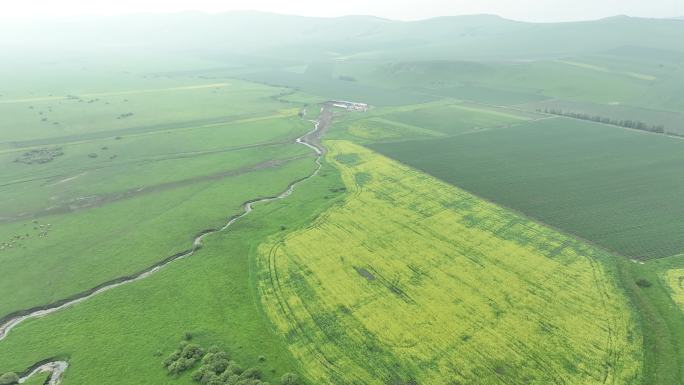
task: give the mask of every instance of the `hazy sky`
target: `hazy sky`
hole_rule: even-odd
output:
[[[396,19],[419,19],[437,16],[486,13],[497,14],[510,19],[537,21],[557,21],[593,19],[620,14],[649,17],[663,17],[684,16],[684,0],[342,0],[338,1],[324,0],[104,0],[1,0],[0,5],[0,17],[59,17],[97,14],[106,15],[141,12],[171,12],[187,10],[198,10],[212,13],[231,10],[255,10],[311,16],[336,16],[352,14],[367,14]]]

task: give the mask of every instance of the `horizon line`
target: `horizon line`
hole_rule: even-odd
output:
[[[459,14],[443,15],[431,17],[414,19],[408,19],[392,18],[368,14],[349,14],[334,16],[319,16],[303,15],[248,9],[219,11],[214,12],[210,11],[193,9],[170,11],[148,11],[113,13],[114,14],[101,14],[61,15],[17,16],[6,16],[0,15],[0,20],[7,21],[21,21],[25,22],[36,21],[73,21],[91,18],[112,18],[136,16],[158,16],[188,14],[200,14],[208,16],[217,16],[229,14],[249,13],[278,16],[295,17],[313,19],[339,19],[357,17],[373,18],[391,22],[421,22],[445,18],[474,17],[489,17],[498,18],[505,21],[532,24],[552,24],[571,23],[592,22],[618,18],[625,18],[649,20],[684,20],[684,16],[656,17],[640,16],[636,16],[625,14],[618,14],[596,18],[551,21],[543,21],[521,20],[507,17],[492,13]]]

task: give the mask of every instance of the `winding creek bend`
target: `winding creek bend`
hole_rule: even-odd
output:
[[[124,276],[111,280],[85,291],[47,305],[36,307],[15,312],[0,318],[0,341],[6,338],[10,331],[19,324],[29,319],[43,317],[72,306],[111,289],[147,278],[174,261],[191,256],[201,248],[205,237],[225,230],[232,226],[235,222],[252,212],[255,204],[269,202],[286,198],[291,195],[297,185],[317,175],[321,168],[321,159],[325,151],[321,143],[321,137],[331,123],[333,115],[330,106],[322,107],[320,117],[314,122],[314,129],[296,139],[295,143],[303,145],[315,151],[316,157],[316,168],[309,175],[291,182],[283,192],[275,196],[256,198],[242,203],[242,213],[229,217],[227,222],[222,228],[202,230],[195,238],[190,249],[170,256],[135,274]],[[20,384],[39,373],[51,373],[46,385],[56,385],[60,383],[62,376],[68,366],[68,362],[56,359],[51,359],[37,363],[20,375]]]
[[[31,377],[40,373],[49,373],[50,375],[44,385],[56,385],[60,383],[63,374],[69,366],[68,362],[58,360],[52,361],[48,360],[47,362],[42,362],[38,363],[26,371],[26,373],[19,380],[19,384],[23,383],[30,379]]]

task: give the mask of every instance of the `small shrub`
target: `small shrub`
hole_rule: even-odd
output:
[[[204,355],[204,352],[202,348],[195,344],[190,344],[183,340],[177,350],[172,353],[167,359],[163,361],[163,365],[170,374],[180,374],[187,370],[192,368],[197,362],[201,360]]]
[[[181,354],[180,350],[176,350],[165,360],[163,362],[163,366],[168,368],[168,367],[180,358]]]
[[[206,367],[203,366],[193,373],[192,378],[195,381],[205,384],[212,380],[216,377],[216,373],[213,372]]]
[[[0,385],[11,385],[18,384],[19,382],[19,377],[16,373],[10,372],[9,372],[0,376]]]
[[[225,384],[237,384],[240,380],[239,376],[230,372],[226,371],[219,376],[219,379]]]
[[[255,368],[250,368],[246,370],[240,375],[240,378],[244,379],[248,378],[253,379],[260,379],[261,375],[259,369]]]
[[[652,283],[649,281],[643,278],[636,280],[637,287],[638,286],[642,288],[648,288],[652,286]]]
[[[230,361],[227,370],[229,372],[236,375],[240,375],[244,371],[238,364],[233,361]]]
[[[299,383],[299,378],[296,374],[292,373],[286,373],[281,377],[280,381],[281,385],[298,385]]]
[[[198,360],[202,358],[204,354],[204,350],[198,345],[194,344],[186,344],[182,349],[181,357],[183,358],[194,359]]]
[[[219,347],[215,345],[213,345],[207,349],[207,353],[217,353],[221,352],[225,353]]]
[[[225,371],[229,367],[230,363],[228,359],[228,355],[224,352],[218,352],[214,353],[207,353],[202,360],[203,366],[216,373],[221,373]]]

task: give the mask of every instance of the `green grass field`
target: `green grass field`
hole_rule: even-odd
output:
[[[312,124],[297,118],[298,104],[285,104],[264,96],[265,107],[261,115],[232,122],[121,135],[120,139],[109,137],[72,140],[59,144],[64,154],[44,163],[13,162],[28,149],[5,150],[0,157],[5,165],[1,233],[13,245],[0,250],[5,276],[0,285],[0,315],[61,299],[112,278],[137,271],[190,246],[194,235],[204,229],[222,226],[230,216],[241,212],[241,203],[255,197],[277,195],[291,182],[310,174],[315,166],[311,150],[293,143],[295,138],[312,129]],[[329,201],[332,187],[342,184],[331,172],[329,178],[292,197],[286,205],[273,202],[240,221],[228,232],[208,238],[203,249],[187,259],[176,261],[148,279],[115,289],[53,315],[21,324],[0,343],[0,373],[11,371],[20,372],[36,362],[55,356],[70,362],[63,384],[103,383],[170,384],[192,384],[189,374],[178,378],[168,376],[160,363],[187,332],[205,346],[217,344],[226,349],[238,363],[259,368],[264,379],[276,384],[282,374],[300,369],[259,309],[249,251],[284,224],[298,226]],[[94,197],[79,204],[72,203],[83,197]],[[271,89],[271,96],[281,94],[281,89]],[[87,155],[92,152],[99,154],[95,159]],[[259,100],[245,100],[246,106]]]
[[[175,116],[154,113],[162,103],[184,113],[184,120],[211,115],[211,104],[191,92],[209,92],[207,87],[173,88],[126,94],[132,104],[146,111],[150,117],[169,124],[142,130],[103,125],[91,130],[93,116],[65,107],[63,112],[73,124],[58,134],[21,121],[21,114],[10,114],[15,122],[2,121],[27,130],[9,130],[4,138],[16,139],[15,145],[0,152],[2,188],[0,194],[0,259],[7,276],[0,283],[0,315],[52,302],[75,294],[117,277],[139,271],[166,257],[190,248],[194,235],[203,230],[222,226],[230,216],[241,210],[240,205],[271,186],[270,180],[283,182],[280,175],[311,167],[311,151],[293,143],[295,138],[310,130],[312,125],[297,118],[298,105],[275,101],[272,97],[281,94],[283,90],[236,81],[230,88],[220,89],[224,96],[206,96],[217,98],[216,107],[222,103],[224,111],[236,117],[233,121],[173,128]],[[178,102],[196,99],[197,105],[179,109]],[[26,102],[3,104],[8,107],[26,109]],[[86,107],[102,114],[103,106]],[[120,97],[120,91],[98,93]],[[35,285],[22,285],[21,282],[42,282]]]
[[[285,235],[274,235],[259,248],[258,281],[265,309],[314,383],[346,384],[351,383],[378,384],[397,383],[443,384],[460,383],[497,384],[501,383],[638,384],[641,380],[641,337],[630,306],[617,282],[610,256],[604,253],[347,141],[328,141],[328,160],[339,169],[349,195],[302,229]]]
[[[337,117],[336,122],[328,136],[329,138],[350,140],[361,143],[370,143],[403,141],[468,134],[484,130],[506,128],[532,120],[544,118],[544,116],[536,113],[497,107],[459,102],[446,99],[438,102],[397,107],[385,107],[375,108],[364,114],[342,114]]]
[[[42,374],[30,378],[28,381],[24,382],[24,384],[29,385],[45,385],[45,384],[49,377],[48,374]]]
[[[236,80],[221,82],[193,79],[182,81],[173,79],[163,82],[141,78],[137,85],[125,90],[103,90],[99,88],[92,91],[82,90],[75,85],[58,93],[28,97],[5,95],[0,101],[0,114],[11,117],[0,122],[0,128],[3,132],[2,145],[29,146],[92,138],[111,137],[154,131],[162,129],[187,128],[204,124],[226,123],[241,119],[254,118],[277,113],[288,106],[269,98],[283,90]],[[192,104],[188,107],[187,100],[192,100]],[[201,109],[192,107],[201,105]]]
[[[340,129],[344,130],[343,136],[349,136],[361,142],[368,142],[394,140],[403,140],[430,137],[438,137],[443,135],[441,133],[409,124],[401,123],[381,117],[356,119],[337,125],[336,130]]]
[[[265,121],[272,130],[262,138],[277,144],[253,148],[239,149],[260,142],[259,130],[250,124],[218,127],[205,131],[207,137],[202,140],[202,129],[192,130],[164,143],[168,136],[161,134],[161,138],[123,138],[120,144],[113,140],[82,145],[64,146],[65,155],[43,166],[10,163],[14,154],[3,157],[11,166],[2,170],[22,178],[3,194],[3,212],[6,216],[0,225],[0,258],[8,277],[0,282],[0,294],[7,298],[0,305],[0,314],[49,303],[87,289],[107,280],[143,269],[164,258],[189,248],[195,235],[203,230],[222,226],[230,216],[238,212],[243,202],[256,196],[287,170],[306,168],[312,162],[309,151],[301,146],[283,143],[309,130],[310,124],[284,118]],[[86,153],[105,144],[111,148],[103,152],[120,154],[115,160],[92,161]],[[47,283],[43,285],[30,285],[17,293],[16,286],[27,281]],[[145,151],[152,143],[156,144],[154,152]],[[252,137],[241,139],[247,132]],[[194,141],[207,141],[193,145]]]
[[[624,260],[620,263],[619,269],[622,282],[640,316],[644,340],[644,384],[681,384],[684,377],[684,350],[680,347],[684,346],[684,320],[681,309],[677,305],[675,295],[668,279],[673,271],[684,269],[684,259],[680,255],[638,263]]]
[[[68,359],[70,364],[63,384],[101,383],[106,384],[192,384],[190,376],[185,374],[178,378],[168,375],[160,363],[186,334],[190,332],[193,341],[205,345],[218,345],[227,350],[232,358],[244,365],[257,367],[265,380],[275,384],[284,372],[299,372],[300,363],[290,355],[285,340],[272,332],[271,324],[261,311],[259,298],[255,289],[255,260],[249,257],[269,235],[276,233],[284,234],[307,224],[324,208],[345,194],[339,188],[343,185],[336,171],[325,164],[318,177],[300,185],[288,199],[257,206],[254,212],[237,223],[228,231],[208,237],[204,248],[191,257],[176,261],[149,278],[108,292],[46,318],[31,320],[17,327],[0,344],[0,372],[20,371],[37,361],[49,357]],[[309,161],[308,167],[299,167],[256,176],[267,183],[260,194],[270,195],[283,190],[289,180],[296,179],[311,171],[314,162]]]

